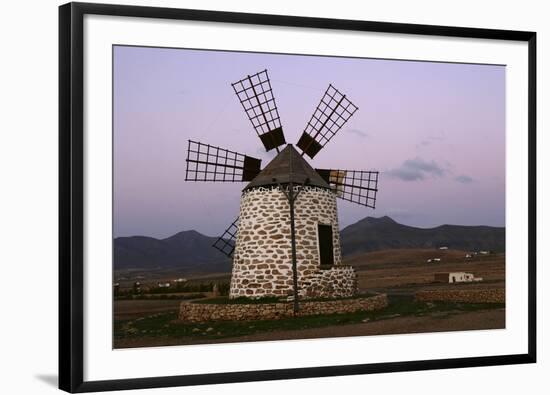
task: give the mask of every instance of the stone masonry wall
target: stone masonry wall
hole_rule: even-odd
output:
[[[290,206],[284,194],[278,187],[261,187],[243,192],[241,199],[239,224],[234,254],[230,293],[231,298],[244,296],[254,298],[269,296],[285,296],[293,294],[292,265],[290,227]],[[335,281],[335,288],[341,289],[339,294],[351,295],[355,290],[341,291],[345,284],[351,284],[349,270],[333,271],[329,274],[319,273],[319,250],[317,234],[317,224],[332,225],[334,265],[338,266],[341,262],[340,238],[337,214],[336,197],[330,190],[316,187],[305,187],[295,202],[295,223],[298,276],[299,288],[303,290],[309,284],[326,283],[329,278]],[[308,295],[313,292],[302,291]]]
[[[293,303],[289,302],[273,303],[241,304],[205,304],[182,302],[180,306],[179,319],[186,322],[231,321],[271,320],[291,317],[294,316],[293,311]],[[387,307],[388,303],[387,296],[384,294],[362,298],[321,301],[317,301],[301,302],[298,316],[343,313],[350,313],[360,311],[370,311],[379,310]]]
[[[357,278],[356,273],[353,267],[348,265],[339,265],[326,270],[319,270],[306,280],[303,281],[303,288],[300,293],[302,297],[310,297],[314,298],[319,297],[349,297],[355,295],[357,291]]]
[[[415,295],[416,300],[421,301],[443,301],[469,303],[505,303],[505,288],[495,288],[493,289],[482,289],[460,290],[443,290],[421,291],[417,292]]]

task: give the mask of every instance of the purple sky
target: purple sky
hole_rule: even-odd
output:
[[[179,231],[192,229],[216,237],[237,217],[242,183],[196,183],[184,181],[187,142],[189,138],[260,158],[264,167],[276,153],[265,153],[230,84],[249,74],[268,69],[287,142],[296,142],[329,83],[347,95],[360,108],[353,117],[310,163],[315,167],[367,170],[377,169],[381,172],[376,210],[339,200],[339,220],[342,228],[366,216],[388,215],[404,224],[423,227],[451,224],[505,226],[505,67],[497,66],[362,59],[131,47],[114,47],[114,236],[145,235],[164,238]]]

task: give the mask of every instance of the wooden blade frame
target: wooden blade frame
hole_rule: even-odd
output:
[[[212,246],[227,256],[231,258],[233,254],[235,247],[236,240],[238,229],[239,218],[237,218],[224,232],[214,243]]]
[[[187,164],[185,179],[187,181],[236,182],[250,181],[260,172],[261,160],[240,153],[190,140],[188,141]]]
[[[279,152],[279,146],[286,144],[284,135],[280,121],[280,118],[276,104],[267,70],[252,75],[248,75],[246,78],[231,84],[244,110],[256,132],[260,138],[266,150],[269,151],[275,148]]]
[[[331,84],[330,84],[313,114],[297,144],[303,151],[302,155],[306,154],[312,159],[344,125],[358,109],[346,96],[340,92]]]
[[[375,209],[379,171],[338,170],[334,169],[315,169],[319,174],[332,188],[339,198]]]

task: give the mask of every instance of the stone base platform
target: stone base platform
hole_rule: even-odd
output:
[[[293,302],[262,303],[240,304],[235,303],[231,304],[212,304],[190,303],[183,302],[180,306],[179,320],[186,322],[231,321],[273,320],[293,317]],[[351,313],[359,311],[370,311],[379,310],[387,307],[388,303],[387,297],[384,293],[375,296],[321,301],[301,301],[298,316],[303,316],[327,314],[336,314]]]

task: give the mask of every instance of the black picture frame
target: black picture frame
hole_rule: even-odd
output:
[[[303,17],[134,6],[80,3],[69,3],[59,7],[59,388],[69,392],[84,392],[256,381],[407,371],[531,363],[536,362],[536,32],[485,29]],[[523,354],[382,363],[223,373],[154,377],[100,381],[84,381],[83,320],[83,236],[84,232],[83,205],[83,154],[84,148],[83,121],[83,20],[86,14],[213,22],[225,22],[290,27],[298,27],[470,38],[528,42],[528,205],[528,249],[528,352]]]

